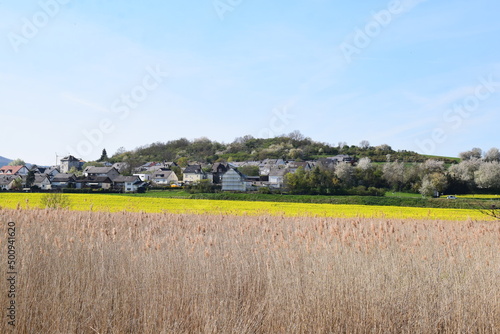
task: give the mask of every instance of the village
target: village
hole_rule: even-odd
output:
[[[69,155],[59,160],[60,164],[49,167],[42,167],[21,165],[15,166],[4,166],[0,168],[0,191],[64,191],[69,192],[77,190],[84,191],[99,191],[124,193],[143,192],[150,188],[177,188],[204,183],[217,186],[223,191],[234,191],[239,192],[254,191],[260,188],[281,189],[285,183],[285,175],[296,172],[300,167],[305,171],[310,171],[316,166],[333,169],[339,163],[354,164],[354,159],[347,155],[341,155],[310,161],[287,161],[283,159],[266,159],[262,161],[228,162],[217,162],[213,164],[191,163],[184,167],[180,167],[176,162],[149,162],[133,169],[132,173],[126,172],[130,166],[124,162],[111,163],[107,162],[98,163],[105,166],[90,166],[81,159]],[[252,170],[252,175],[246,175],[241,170]]]

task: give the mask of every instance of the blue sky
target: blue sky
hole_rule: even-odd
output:
[[[316,140],[331,143],[346,142],[351,146],[367,139],[372,145],[389,144],[394,148],[412,150],[422,153],[452,156],[474,147],[487,148],[500,146],[498,133],[500,97],[499,21],[500,3],[492,0],[466,1],[422,0],[353,2],[326,0],[292,1],[228,0],[178,1],[59,0],[23,1],[5,0],[0,3],[0,111],[0,155],[48,165],[55,163],[55,155],[73,154],[86,160],[98,159],[103,147],[112,155],[120,146],[129,149],[159,141],[163,142],[183,137],[190,139],[205,137],[226,143],[247,134],[260,138],[298,130]]]

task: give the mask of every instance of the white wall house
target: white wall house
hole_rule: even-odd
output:
[[[174,171],[169,170],[165,170],[163,171],[158,171],[153,174],[153,175],[152,181],[155,183],[159,185],[169,185],[173,183],[178,183],[178,178]]]

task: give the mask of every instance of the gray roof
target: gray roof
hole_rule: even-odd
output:
[[[141,181],[139,177],[137,176],[122,176],[122,175],[117,177],[112,181],[115,183],[119,183],[132,182]]]
[[[167,178],[174,172],[170,170],[165,170],[163,171],[159,171],[154,174],[154,178]]]
[[[13,180],[19,177],[20,176],[14,175],[0,175],[0,185],[6,185],[10,184]]]
[[[201,165],[190,165],[186,167],[183,173],[188,174],[186,173],[197,174],[201,174],[202,172]]]
[[[74,181],[75,177],[75,175],[74,174],[66,173],[59,173],[52,178],[52,182],[65,182]]]
[[[288,173],[289,173],[289,170],[286,168],[272,168],[269,174],[269,176],[283,176]]]
[[[108,174],[112,169],[116,170],[116,168],[112,167],[100,167],[88,166],[84,171],[84,173],[93,174]]]

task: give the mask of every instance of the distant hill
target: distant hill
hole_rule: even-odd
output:
[[[2,167],[7,165],[13,160],[0,156],[0,167]]]

